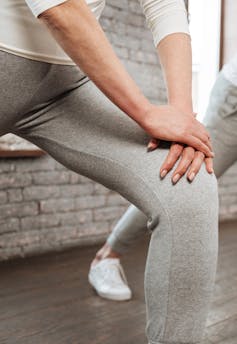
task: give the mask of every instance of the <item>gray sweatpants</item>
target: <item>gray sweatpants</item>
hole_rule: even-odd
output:
[[[212,89],[206,115],[203,121],[209,131],[210,132],[215,153],[214,164],[214,168],[216,176],[219,177],[237,160],[237,87],[225,78],[222,72],[220,72]],[[127,210],[117,223],[107,241],[114,250],[120,253],[126,252],[131,245],[142,235],[146,229],[147,218],[145,214],[139,210],[133,203]],[[200,263],[205,258],[201,255],[204,253],[200,250]],[[175,230],[179,231],[180,222],[176,223]],[[211,200],[209,199],[205,205],[209,208]],[[188,237],[188,242],[192,237]],[[166,178],[170,178],[169,174]],[[191,224],[190,229],[191,231],[192,229]]]
[[[109,100],[78,67],[57,65],[31,60],[0,51],[0,78],[1,92],[0,97],[1,109],[0,116],[1,120],[0,135],[11,132],[36,144],[65,166],[76,172],[94,180],[119,193],[134,205],[144,215],[142,228],[147,227],[151,234],[145,274],[145,292],[147,308],[147,334],[150,344],[169,343],[198,343],[202,338],[215,278],[218,243],[218,198],[216,177],[207,173],[204,164],[196,179],[191,184],[184,178],[174,186],[169,178],[159,179],[159,169],[168,152],[169,144],[152,152],[147,153],[146,148],[149,138],[148,134],[134,121]]]

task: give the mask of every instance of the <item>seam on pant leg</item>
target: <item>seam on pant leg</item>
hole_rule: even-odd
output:
[[[39,91],[42,86],[47,78],[52,68],[52,64],[48,63],[47,62],[47,67],[48,67],[47,71],[44,75],[39,83],[37,88],[34,89],[32,94],[31,95],[30,99],[27,100],[23,106],[21,110],[21,115],[23,116],[27,113],[27,109],[29,109],[31,103],[35,96]]]
[[[44,141],[48,140],[49,141],[56,145],[60,146],[69,151],[74,152],[77,154],[88,155],[93,157],[96,159],[100,159],[105,161],[109,161],[113,164],[117,165],[124,169],[126,169],[136,178],[140,179],[143,183],[156,198],[158,201],[160,205],[159,209],[161,208],[166,215],[169,220],[169,223],[171,227],[171,225],[170,216],[167,211],[165,207],[163,206],[161,201],[159,197],[156,192],[154,192],[152,185],[151,185],[144,180],[142,176],[137,173],[136,175],[133,171],[133,170],[126,165],[122,164],[117,161],[102,155],[103,154],[94,154],[85,150],[84,151],[76,150],[70,147],[65,146],[54,140],[50,138],[39,135],[34,135],[33,140],[30,135],[26,134],[25,132],[21,133],[17,131],[11,132],[15,134],[16,135],[22,137],[30,141],[33,141],[33,143],[37,145],[36,141],[34,142],[34,138],[38,138]],[[52,154],[51,154],[45,149],[46,152],[50,155],[56,160]],[[82,174],[76,171],[74,171],[77,173]],[[115,191],[119,193],[118,191],[113,189]]]
[[[87,155],[92,156],[96,159],[101,159],[105,161],[109,161],[114,165],[116,165],[128,170],[135,178],[140,179],[145,187],[149,189],[149,192],[155,196],[156,200],[158,200],[160,206],[159,209],[162,209],[165,214],[167,219],[168,219],[169,226],[171,230],[172,236],[171,248],[174,248],[173,247],[173,228],[171,224],[170,216],[167,210],[163,205],[158,195],[154,191],[152,187],[148,182],[143,179],[143,177],[138,174],[139,173],[135,174],[132,169],[125,165],[117,161],[107,157],[100,154],[94,154],[85,150],[83,151],[76,150],[70,147],[65,146],[58,142],[50,138],[46,138],[43,136],[38,135],[34,135],[33,139],[29,136],[24,134],[25,138],[29,140],[32,139],[32,141],[34,141],[34,138],[43,140],[44,141],[48,140],[48,141],[53,143],[53,144],[63,148],[64,149],[77,154]],[[166,314],[164,317],[164,327],[162,337],[164,338],[166,332],[167,322],[167,318],[169,305],[170,293],[170,283],[171,267],[169,270],[168,287],[166,305]],[[172,265],[172,249],[171,249],[169,263],[170,261],[170,268]],[[54,156],[49,153],[47,154],[51,155],[55,160]],[[156,218],[155,221],[158,225],[158,221]],[[115,191],[119,193],[117,190],[113,189]],[[36,142],[32,142],[35,143],[37,146],[37,142]],[[86,176],[86,172],[84,175]]]
[[[170,297],[170,285],[171,273],[171,269],[173,261],[173,244],[174,240],[173,235],[173,225],[172,227],[170,217],[168,213],[169,212],[166,212],[169,223],[169,225],[171,232],[171,243],[170,260],[170,265],[168,281],[169,281],[167,297],[167,301],[166,318],[164,327],[163,338],[167,337],[166,336],[167,329],[167,325],[168,319],[167,321],[169,311]]]

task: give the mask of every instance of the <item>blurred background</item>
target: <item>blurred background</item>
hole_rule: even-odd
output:
[[[86,178],[69,171],[34,146],[12,135],[8,135],[0,138],[0,260],[61,249],[68,247],[103,241],[116,222],[128,206],[128,202],[120,196]],[[237,12],[237,2],[233,0],[222,1],[218,0],[190,0],[186,2],[188,7],[193,49],[193,90],[194,108],[200,120],[204,117],[211,88],[221,66],[232,57],[237,49],[237,33],[235,16]],[[149,99],[155,103],[162,103],[166,101],[166,94],[158,58],[152,42],[151,33],[147,27],[138,0],[107,0],[100,22],[115,50],[129,72]],[[220,220],[237,219],[237,164],[229,169],[219,182],[220,188]]]
[[[143,276],[149,235],[145,237],[133,247],[123,259],[123,264],[134,295],[131,301],[118,303],[99,298],[94,292],[87,282],[89,265],[95,253],[129,205],[124,198],[87,178],[69,171],[35,146],[12,135],[7,135],[0,138],[0,308],[0,344],[145,344],[145,309],[143,285]],[[190,0],[186,2],[188,9],[193,50],[193,92],[194,108],[200,120],[204,117],[211,89],[219,70],[237,51],[237,33],[236,26],[237,0]],[[219,181],[220,211],[220,240],[219,261],[213,300],[208,318],[204,344],[237,344],[237,338],[237,177],[237,164],[234,164]],[[152,102],[158,104],[166,102],[166,92],[157,55],[138,0],[107,0],[100,22],[115,51],[143,92]]]

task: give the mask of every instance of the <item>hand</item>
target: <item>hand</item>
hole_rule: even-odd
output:
[[[206,157],[214,157],[210,140],[210,135],[204,126],[193,116],[189,114],[183,112],[171,105],[164,105],[158,106],[151,103],[151,106],[144,116],[142,126],[153,138],[160,139],[168,141],[174,141],[180,143],[186,144],[192,147],[201,152],[203,152]]]
[[[191,147],[186,147],[182,144],[174,142],[171,145],[171,146],[168,154],[160,169],[160,175],[163,179],[167,174],[173,167],[177,160],[181,157],[180,161],[172,174],[172,179],[173,183],[177,183],[184,174],[188,171],[187,175],[188,181],[192,182],[199,171],[204,160],[205,161],[206,169],[208,173],[214,173],[213,166],[213,158],[205,158],[205,156],[202,152],[198,151]],[[148,145],[149,151],[157,148],[159,144],[159,140],[152,138]]]

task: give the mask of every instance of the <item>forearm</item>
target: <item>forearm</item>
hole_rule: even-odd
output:
[[[168,102],[182,111],[192,114],[193,110],[192,99],[192,62],[191,43],[190,36],[184,33],[176,33],[167,36],[157,45],[157,53],[158,53],[162,68],[167,88]]]
[[[119,60],[99,23],[84,0],[71,0],[43,12],[38,19],[44,22],[54,37],[64,50],[74,61],[90,78],[107,97],[128,115],[140,124],[141,124],[146,112],[150,108],[150,103],[127,72],[121,61]]]

